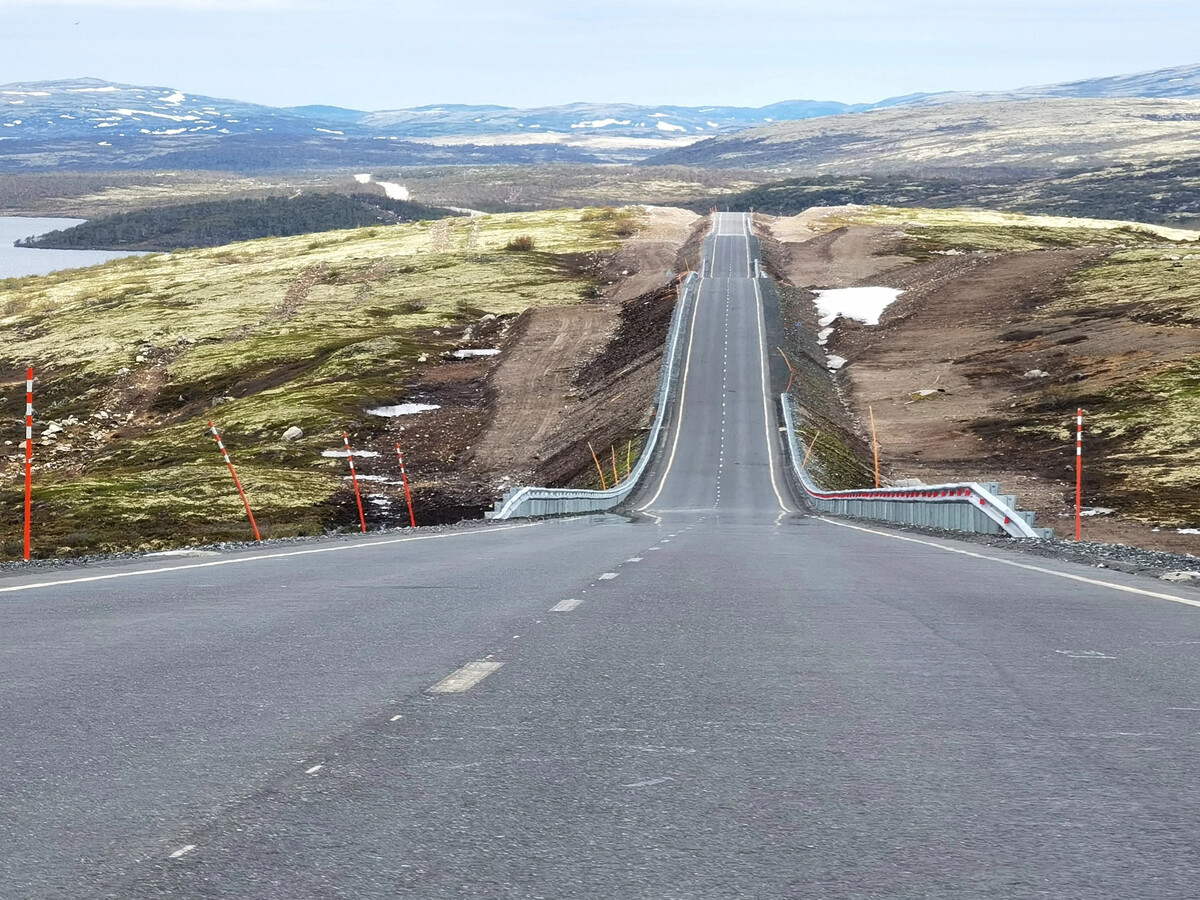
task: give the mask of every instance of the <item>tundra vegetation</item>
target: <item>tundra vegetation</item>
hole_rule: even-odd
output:
[[[312,534],[349,523],[335,498],[345,493],[345,460],[321,457],[322,451],[340,449],[343,428],[360,442],[386,425],[364,410],[406,400],[406,386],[461,344],[463,329],[487,316],[506,316],[538,306],[580,303],[594,291],[593,272],[579,265],[581,255],[612,251],[639,218],[636,210],[566,210],[454,219],[257,240],[222,247],[118,260],[99,267],[0,282],[0,395],[9,432],[0,477],[0,538],[6,559],[19,555],[25,366],[36,366],[36,555],[42,556],[157,548],[248,537],[241,504],[206,429],[215,418],[246,486],[265,537]],[[529,238],[529,252],[504,251],[517,238]],[[281,434],[296,425],[304,438],[284,442]]]

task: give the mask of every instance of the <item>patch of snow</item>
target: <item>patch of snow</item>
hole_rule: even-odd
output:
[[[501,351],[498,349],[461,349],[452,352],[450,355],[457,359],[464,359],[478,357],[486,357],[498,355]]]
[[[178,91],[174,91],[167,96],[161,98],[161,102],[174,105],[177,105],[183,102],[186,98],[184,94]]]
[[[612,125],[620,125],[627,126],[631,124],[630,120],[617,120],[613,118],[606,118],[597,120],[583,121],[571,125],[571,129],[590,128],[603,128]]]
[[[822,327],[827,326],[839,317],[854,319],[869,325],[877,325],[881,315],[904,291],[883,287],[860,287],[817,291],[816,303],[820,316],[819,323]]]
[[[836,371],[843,367],[848,362],[845,358],[832,354],[828,356],[827,367],[832,371]]]
[[[1200,529],[1194,528],[1179,528],[1181,529],[1176,529],[1177,533],[1187,535],[1200,535]]]
[[[818,333],[818,344],[824,346],[828,341],[829,337],[833,334],[834,330],[832,327],[826,327]]]
[[[686,132],[686,128],[683,126],[676,125],[663,121],[659,121],[656,126],[660,130],[670,132]]]
[[[99,87],[72,89],[67,89],[67,92],[74,93],[101,93],[116,92],[120,90],[120,89],[114,86],[102,86],[104,87]]]
[[[1087,517],[1102,516],[1106,516],[1114,514],[1116,510],[1111,508],[1099,507],[1084,507],[1081,511],[1081,516]]]
[[[651,114],[650,118],[666,118],[670,117],[670,114],[662,113],[654,113],[656,114]]]
[[[127,109],[119,109],[109,110],[111,113],[122,116],[146,116],[165,119],[176,122],[193,122],[201,120],[198,116],[189,114],[183,115],[175,115],[151,111]]]
[[[415,403],[404,403],[396,405],[379,407],[367,410],[367,414],[382,417],[396,417],[416,414],[427,411],[439,409],[440,405]]]
[[[341,136],[345,136],[343,131],[327,129],[325,128],[317,127],[314,131]]]
[[[372,179],[372,175],[363,173],[365,174],[356,174],[354,177],[357,182],[361,184],[369,184]]]
[[[411,195],[408,189],[404,186],[396,183],[388,182],[377,182],[384,190],[387,197],[394,200],[405,201],[409,200]]]
[[[720,128],[719,124],[714,122],[709,121],[705,123],[711,128]]]
[[[110,147],[113,145],[109,142],[105,141],[100,141],[102,142],[98,142],[98,146],[103,146]]]
[[[20,91],[6,90],[0,92],[5,95],[13,96],[32,97],[46,97],[51,96],[51,92],[31,91]]]
[[[60,114],[59,118],[62,119],[67,119],[72,120],[76,117],[66,114]]]
[[[329,450],[321,452],[322,457],[331,458],[346,458],[350,455],[344,450]],[[362,451],[355,451],[353,455],[358,458],[367,458],[378,457],[379,453],[375,451],[364,450]]]

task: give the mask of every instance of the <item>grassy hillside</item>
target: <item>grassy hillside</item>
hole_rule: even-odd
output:
[[[1048,177],[1037,174],[991,173],[985,176],[964,172],[948,175],[925,177],[913,174],[839,176],[831,175],[792,179],[761,185],[718,199],[718,203],[731,209],[752,209],[768,215],[793,216],[813,206],[837,206],[849,204],[950,208],[974,207],[1030,213],[1114,219],[1189,227],[1200,227],[1200,158],[1114,166],[1095,171],[1072,171]],[[709,209],[715,199],[707,192],[688,205],[698,211]]]
[[[923,108],[896,108],[772,125],[705,141],[654,157],[653,164],[729,168],[766,169],[793,175],[913,173],[935,175],[955,170],[972,170],[990,173],[1032,172],[1045,174],[1098,169],[1129,163],[1149,165],[1165,159],[1195,160],[1200,129],[1200,100],[1102,100],[1058,99],[940,105]]]
[[[37,366],[37,554],[43,556],[95,550],[162,547],[186,541],[247,537],[241,506],[205,429],[210,416],[218,420],[267,536],[306,534],[350,522],[343,509],[345,461],[320,456],[339,447],[343,428],[362,440],[387,424],[363,411],[372,406],[406,401],[406,385],[428,370],[439,353],[462,346],[463,331],[488,315],[508,315],[536,306],[577,303],[594,288],[582,255],[614,249],[635,226],[631,213],[587,210],[496,216],[258,240],[219,248],[120,260],[100,267],[0,283],[0,402],[7,430],[0,480],[0,547],[9,559],[18,553],[24,366]],[[292,425],[304,429],[304,439],[285,443],[281,434]],[[506,250],[518,236],[531,238],[532,251]],[[41,437],[51,420],[63,430]]]

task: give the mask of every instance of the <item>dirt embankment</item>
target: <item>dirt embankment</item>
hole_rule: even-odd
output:
[[[481,515],[509,487],[526,484],[598,486],[599,480],[588,442],[602,455],[609,481],[614,450],[622,477],[629,459],[635,458],[650,420],[664,341],[678,293],[678,276],[698,254],[707,221],[683,210],[651,208],[644,226],[614,253],[576,261],[596,283],[592,299],[582,304],[534,309],[515,317],[488,318],[464,333],[464,347],[499,348],[498,356],[446,360],[430,368],[408,393],[411,401],[438,404],[441,408],[413,418],[410,425],[400,418],[369,441],[373,451],[395,453],[393,443],[402,442],[420,524],[432,524]],[[378,522],[401,520],[406,515],[398,485],[371,485],[370,512]],[[340,502],[353,519],[353,497],[347,492]]]
[[[1099,408],[1104,392],[1129,384],[1164,365],[1195,358],[1199,346],[1193,329],[1163,327],[1117,309],[1084,309],[1062,302],[1070,278],[1109,258],[1111,246],[993,252],[917,253],[902,227],[854,226],[822,231],[819,223],[828,210],[814,210],[793,219],[760,219],[767,265],[784,283],[785,313],[807,325],[798,330],[809,335],[816,318],[813,289],[883,285],[905,291],[874,326],[838,319],[824,350],[848,360],[839,372],[825,376],[845,411],[838,423],[857,438],[844,443],[860,457],[839,474],[866,473],[869,410],[873,410],[886,475],[893,479],[918,478],[930,483],[968,479],[998,482],[1062,536],[1073,528],[1074,470],[1073,415],[1076,403]],[[1087,519],[1085,530],[1088,538],[1174,552],[1200,553],[1200,538],[1120,514],[1122,492],[1132,475],[1102,441],[1093,441],[1085,475],[1085,504],[1118,507],[1118,514]],[[1175,499],[1164,485],[1159,500],[1168,508]],[[802,341],[793,330],[793,349],[803,357]],[[808,372],[812,384],[824,380]]]

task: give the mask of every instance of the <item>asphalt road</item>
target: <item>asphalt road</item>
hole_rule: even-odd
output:
[[[768,326],[747,275],[744,221],[723,215],[690,340],[686,386],[665,453],[638,500],[640,515],[499,526],[406,538],[367,536],[196,559],[162,559],[0,580],[0,897],[561,898],[1192,897],[1199,882],[1200,591],[963,544],[806,517],[785,488],[773,411],[763,400]]]

